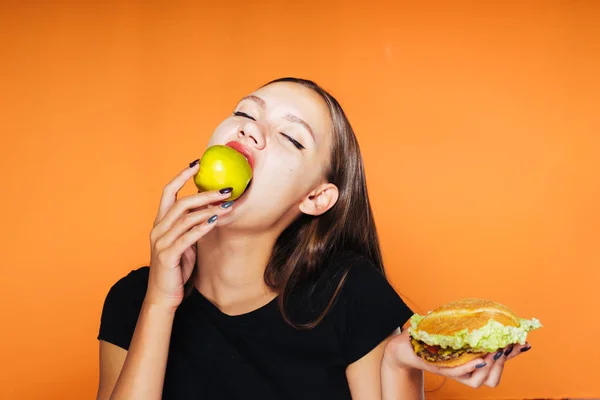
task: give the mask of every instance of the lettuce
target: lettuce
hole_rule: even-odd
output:
[[[458,332],[451,336],[446,335],[430,334],[424,331],[417,330],[417,326],[424,317],[414,313],[410,320],[411,325],[408,329],[412,337],[422,341],[430,345],[438,345],[444,348],[452,348],[456,350],[465,347],[471,347],[477,352],[494,352],[509,345],[514,343],[525,344],[528,332],[542,327],[540,321],[535,318],[530,320],[520,319],[520,327],[506,326],[492,319],[489,320],[486,325],[476,330],[469,332],[467,328]]]

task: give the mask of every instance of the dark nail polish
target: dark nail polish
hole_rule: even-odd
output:
[[[222,204],[221,203],[221,208],[226,209],[231,207],[234,203],[234,201],[228,201],[226,202]]]
[[[189,168],[191,168],[198,164],[199,163],[199,159],[197,159],[195,160],[190,163],[189,164]]]
[[[521,352],[525,352],[531,349],[531,346],[526,346],[528,347],[523,347],[521,350]]]
[[[225,188],[224,188],[220,190],[219,189],[219,193],[223,194],[227,194],[232,192],[233,190],[233,188],[229,187]]]
[[[477,366],[475,367],[479,369],[484,367],[488,364],[487,363],[483,362],[485,363],[483,363],[476,365]]]
[[[207,222],[208,224],[212,224],[213,223],[217,220],[218,216],[216,215],[214,215],[208,219]]]
[[[506,351],[505,354],[505,356],[509,357],[508,356],[510,355],[514,348],[514,346],[509,347]]]
[[[494,356],[494,361],[497,361],[503,354],[503,350],[499,350]]]

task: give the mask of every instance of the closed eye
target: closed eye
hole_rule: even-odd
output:
[[[233,113],[236,117],[237,116],[250,119],[254,121],[256,121],[257,120],[253,117],[243,112],[238,111]]]
[[[280,134],[289,140],[297,149],[302,150],[306,148],[300,143],[293,138],[289,136],[282,132],[280,132]]]
[[[282,132],[280,132],[280,134],[290,141],[297,149],[302,150],[306,148],[299,142],[298,141]],[[246,113],[239,111],[237,111],[233,113],[233,115],[249,119],[255,121],[256,121],[256,119],[250,115]]]

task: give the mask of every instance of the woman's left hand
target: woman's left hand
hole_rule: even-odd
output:
[[[516,344],[503,349],[498,350],[498,352],[488,354],[483,358],[479,358],[457,367],[439,367],[434,364],[427,362],[416,355],[410,342],[410,336],[407,329],[400,334],[395,336],[388,342],[385,352],[384,361],[387,365],[398,368],[413,369],[418,369],[439,375],[448,377],[468,386],[475,388],[483,386],[496,387],[500,382],[505,362],[521,354],[530,348],[529,344],[522,345]]]

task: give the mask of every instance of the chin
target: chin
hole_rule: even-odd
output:
[[[232,210],[231,212],[225,215],[223,215],[218,218],[217,225],[217,229],[219,228],[230,227],[235,227],[236,223],[239,219],[237,210]]]
[[[243,210],[233,210],[228,214],[220,217],[217,224],[216,230],[220,230],[221,232],[234,233],[248,235],[255,235],[266,228],[258,221],[250,215],[249,215]]]
[[[251,203],[248,202],[249,196],[248,190],[239,197],[239,198],[234,201],[233,209],[227,214],[219,217],[218,224],[219,227],[235,227],[240,225],[240,221],[247,210],[252,208]]]

